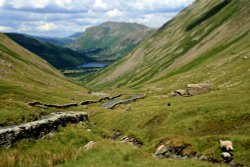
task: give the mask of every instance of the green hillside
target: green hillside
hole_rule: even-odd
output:
[[[113,61],[117,59],[126,55],[143,40],[150,36],[154,31],[154,30],[147,27],[143,25],[132,23],[107,22],[95,27],[91,27],[85,30],[80,37],[73,42],[67,45],[69,47],[75,50],[81,51],[85,51],[87,50],[91,51],[96,50],[102,50],[91,55],[89,55],[98,60],[109,60]]]
[[[102,158],[116,154],[118,160],[113,162],[113,166],[155,166],[207,166],[211,164],[200,164],[191,160],[183,161],[172,159],[155,160],[150,157],[159,141],[166,139],[184,141],[191,144],[193,149],[220,160],[220,152],[218,143],[220,139],[233,141],[235,148],[234,153],[234,161],[241,163],[246,166],[250,165],[249,157],[250,127],[250,75],[249,71],[250,57],[250,24],[249,9],[250,1],[208,1],[203,0],[195,2],[162,27],[149,39],[142,43],[126,57],[93,77],[87,85],[94,89],[104,89],[111,90],[116,88],[120,90],[129,90],[148,94],[146,98],[130,105],[132,111],[126,111],[126,106],[120,106],[110,112],[93,113],[92,121],[96,122],[95,126],[105,132],[109,129],[109,133],[114,129],[118,129],[127,134],[138,137],[144,144],[142,153],[130,150],[123,146],[117,146],[112,143],[107,146],[96,146],[88,155],[84,154],[76,161],[69,162],[67,166],[77,166],[81,163],[93,160],[95,155],[102,154],[96,161],[97,166],[101,166]],[[212,85],[212,92],[206,94],[188,97],[168,97],[167,94],[178,89],[184,89],[189,83],[208,83]],[[106,160],[102,163],[108,165],[110,161]],[[105,152],[102,148],[106,148]]]
[[[36,109],[29,106],[26,102],[36,101],[36,100],[48,103],[66,103],[73,100],[70,98],[75,98],[79,100],[79,101],[85,98],[85,95],[87,91],[86,89],[77,85],[73,83],[67,79],[55,69],[45,61],[35,55],[29,51],[21,47],[10,39],[4,34],[0,34],[0,114],[0,124],[1,126],[35,119],[41,114],[45,112],[40,109]]]
[[[6,33],[7,36],[23,47],[36,54],[45,60],[58,69],[66,68],[69,67],[73,67],[77,65],[86,63],[90,61],[91,59],[82,54],[80,54],[70,49],[66,48],[56,45],[46,42],[42,42],[30,36],[25,35],[21,34],[10,33]]]
[[[244,0],[197,0],[162,27],[148,39],[138,45],[130,54],[91,78],[87,86],[94,90],[101,90],[111,94],[123,93],[120,99],[125,99],[135,94],[146,94],[145,98],[129,104],[116,105],[113,109],[102,108],[100,103],[78,108],[72,108],[72,110],[85,111],[89,114],[89,122],[68,125],[57,130],[44,138],[20,140],[10,148],[0,148],[0,166],[33,166],[50,167],[54,166],[71,167],[128,167],[228,167],[250,166],[250,65],[250,22],[249,11],[250,1]],[[87,98],[86,90],[70,82],[39,58],[17,45],[5,36],[1,34],[0,54],[3,58],[0,74],[0,83],[2,87],[0,113],[8,113],[0,121],[9,124],[16,122],[22,122],[22,118],[29,119],[18,114],[25,112],[29,115],[42,114],[53,111],[33,109],[24,103],[33,99],[47,102],[67,103],[75,98],[79,101],[83,98]],[[186,88],[187,84],[198,84],[200,83],[211,84],[211,91],[202,95],[170,97],[168,94],[174,90]],[[189,155],[186,157],[158,158],[153,154],[160,143],[172,142],[175,147],[171,151]],[[222,162],[219,140],[229,140],[233,142],[233,164],[227,164]],[[124,136],[133,137],[141,146],[136,147],[129,143],[120,142]],[[193,155],[208,156],[213,162],[203,161]],[[93,146],[86,149],[86,144],[94,140]],[[177,151],[184,145],[188,146],[184,151]],[[115,139],[116,132],[120,132],[121,136]],[[13,118],[16,114],[18,119]]]
[[[250,59],[242,60],[242,57],[249,56],[249,29],[250,29],[248,1],[241,0],[239,1],[196,1],[188,8],[183,11],[162,27],[149,39],[142,43],[125,58],[105,70],[92,78],[94,79],[88,84],[92,86],[117,87],[138,87],[148,85],[156,85],[161,84],[161,88],[164,84],[171,82],[171,88],[175,85],[179,85],[183,86],[189,82],[207,82],[215,84],[218,86],[228,82],[239,82],[230,80],[237,80],[231,77],[233,73],[245,80],[245,75],[249,75],[246,69]]]

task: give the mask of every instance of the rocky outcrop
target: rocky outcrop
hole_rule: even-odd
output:
[[[191,147],[192,145],[188,143],[181,141],[175,140],[163,139],[156,145],[155,150],[153,154],[153,156],[160,158],[166,158],[185,159],[191,159],[205,161],[213,163],[218,163],[222,164],[225,163],[229,165],[231,167],[241,167],[244,165],[234,162],[232,162],[232,154],[227,153],[223,152],[221,155],[223,159],[224,160],[218,160],[210,156],[199,153],[193,150],[192,149]]]
[[[82,121],[88,121],[88,117],[87,113],[83,112],[69,112],[65,113],[55,113],[45,116],[41,119],[36,121],[26,123],[19,125],[12,126],[0,128],[0,146],[10,146],[17,141],[21,139],[28,138],[37,138],[42,137],[50,132],[55,130],[60,126],[66,126],[66,124],[71,123],[76,123]]]
[[[36,102],[28,102],[28,105],[37,107],[45,109],[50,108],[66,109],[67,108],[74,107],[82,105],[87,105],[95,103],[97,103],[101,102],[105,100],[112,100],[121,96],[122,96],[122,94],[118,94],[118,95],[110,97],[103,97],[97,100],[86,100],[79,103],[72,103],[60,105],[58,104],[48,104],[40,102],[34,101]]]
[[[137,147],[141,147],[143,144],[143,143],[134,137],[132,136],[124,136],[121,140],[120,142],[123,143],[125,143],[129,145]]]
[[[135,102],[137,100],[145,97],[145,95],[135,95],[131,96],[131,98],[123,100],[113,101],[106,103],[105,103],[100,107],[112,109],[113,108],[117,105],[120,104],[127,104],[133,102]]]
[[[159,158],[166,158],[185,159],[193,159],[211,162],[214,163],[220,163],[220,161],[212,157],[202,154],[197,153],[197,152],[192,150],[191,147],[192,146],[191,144],[180,141],[172,140],[162,140],[156,147],[153,155]]]
[[[188,84],[186,88],[184,89],[179,89],[172,92],[167,95],[171,97],[178,96],[191,96],[198,95],[206,93],[209,93],[211,90],[211,85],[209,84]]]
[[[161,158],[176,158],[185,159],[192,156],[196,155],[197,153],[193,151],[183,151],[187,148],[191,146],[192,145],[187,143],[171,140],[163,140],[158,144],[157,144],[155,149],[154,156]]]

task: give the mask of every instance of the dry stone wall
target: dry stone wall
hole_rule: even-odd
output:
[[[54,113],[42,118],[42,119],[35,121],[26,123],[19,125],[11,126],[0,128],[0,146],[10,146],[20,139],[29,138],[38,138],[43,136],[47,134],[52,131],[56,130],[59,126],[66,126],[66,124],[71,123],[76,123],[82,121],[88,121],[88,117],[87,113],[83,112],[63,112],[58,113]]]

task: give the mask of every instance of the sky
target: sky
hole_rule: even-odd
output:
[[[173,17],[184,8],[193,2],[195,0],[0,0],[0,32],[11,32],[24,33],[39,36],[65,37],[77,32],[83,32],[86,28],[98,25],[104,22],[111,21],[138,23],[154,28],[158,28]]]

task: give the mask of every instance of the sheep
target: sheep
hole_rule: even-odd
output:
[[[233,143],[231,141],[227,140],[223,141],[224,140],[219,140],[220,144],[220,147],[223,152],[228,152],[233,151]]]
[[[232,154],[227,152],[223,152],[222,154],[221,152],[221,156],[224,161],[225,159],[225,163],[231,162],[233,159],[232,155],[233,156]]]

